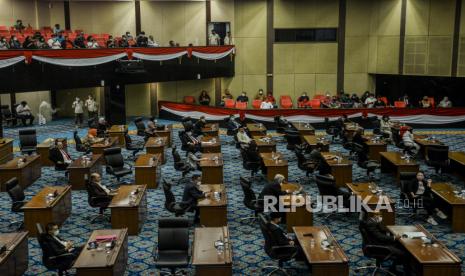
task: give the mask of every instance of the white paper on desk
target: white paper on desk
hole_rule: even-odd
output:
[[[405,232],[402,234],[408,237],[406,238],[414,239],[418,239],[423,237],[427,237],[426,236],[423,232]]]

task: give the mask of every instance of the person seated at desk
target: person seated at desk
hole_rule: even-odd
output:
[[[211,100],[209,95],[208,95],[206,90],[202,90],[202,91],[199,97],[199,101],[200,105],[208,106],[209,105]]]
[[[97,135],[97,129],[93,128],[92,128],[88,130],[88,134],[82,139],[82,143],[87,146],[90,147],[91,145],[96,143],[100,143],[104,141],[104,138],[98,138]]]
[[[197,206],[199,198],[200,199],[202,199],[207,197],[212,193],[210,192],[205,192],[207,193],[202,192],[199,188],[201,184],[201,176],[197,174],[192,176],[191,181],[190,181],[185,185],[182,199],[182,202],[191,207],[188,209],[196,211],[195,212],[194,219],[194,223],[199,223],[200,221],[200,216],[199,209]]]
[[[232,113],[229,117],[228,123],[227,124],[227,128],[232,131],[237,132],[239,128],[243,127],[242,126],[240,123],[235,120],[235,117]]]
[[[34,116],[32,114],[30,107],[28,106],[26,101],[21,101],[21,102],[16,108],[17,118],[21,120],[23,125],[23,126],[27,126],[26,121],[29,120],[29,125],[32,125],[34,120]]]
[[[104,137],[106,134],[107,130],[109,127],[108,123],[107,122],[104,117],[100,117],[98,120],[97,127],[97,136],[100,137]]]
[[[414,136],[409,128],[403,133],[402,138],[402,140],[404,147],[409,148],[407,147],[414,148],[415,148],[417,154],[420,149],[420,145],[414,142]]]
[[[245,152],[247,156],[247,161],[252,162],[260,162],[261,160],[260,154],[259,153],[257,144],[255,140],[251,140],[248,145],[249,146],[245,148]]]
[[[392,133],[391,126],[392,128],[392,123],[389,116],[388,115],[384,115],[383,114],[382,119],[380,122],[380,129],[381,133],[388,135],[389,135],[389,139],[393,140],[392,139]]]
[[[110,189],[103,184],[101,182],[101,175],[98,173],[92,173],[90,177],[90,184],[94,191],[97,196],[104,196],[113,197],[116,193],[119,190],[117,189]]]
[[[311,161],[317,165],[315,166],[319,169],[319,174],[324,175],[328,175],[331,173],[331,169],[329,165],[327,163],[324,156],[321,154],[322,146],[323,145],[318,144],[317,145],[310,153],[310,161]]]
[[[147,125],[145,129],[145,132],[147,136],[153,136],[155,133],[157,129],[156,130],[156,126],[154,122],[149,120],[147,123]]]
[[[429,96],[424,96],[420,102],[419,103],[419,107],[422,108],[431,108],[432,106],[431,102],[428,97]]]
[[[247,135],[247,134],[244,128],[241,127],[237,133],[236,135],[238,140],[240,144],[247,145],[253,140]]]
[[[72,161],[71,157],[64,149],[62,141],[56,140],[55,141],[55,146],[50,149],[49,155],[49,159],[54,163],[56,167],[64,170],[71,164],[73,160]]]
[[[400,236],[392,235],[383,223],[382,220],[383,219],[381,213],[378,211],[374,211],[372,217],[366,217],[366,213],[364,213],[364,218],[360,222],[360,227],[364,229],[367,235],[367,245],[376,245],[386,247],[392,252],[392,257],[395,259],[390,269],[391,272],[396,272],[396,266],[399,262],[403,264],[404,270],[404,275],[410,275],[409,271],[410,263],[409,255],[398,243]]]
[[[184,131],[181,136],[181,140],[191,147],[194,152],[200,151],[201,147],[201,141],[193,135],[192,131],[188,130],[190,131]]]
[[[201,170],[200,163],[200,161],[206,160],[209,158],[201,158],[197,157],[194,153],[190,152],[189,151],[187,158],[187,163],[191,168],[193,170]]]
[[[410,184],[406,188],[408,195],[409,199],[414,200],[418,203],[421,198],[423,205],[424,209],[426,210],[429,216],[427,219],[427,222],[433,225],[439,225],[433,217],[433,214],[436,214],[439,218],[443,219],[447,219],[447,216],[441,211],[437,207],[438,205],[434,198],[433,194],[431,190],[431,185],[432,181],[431,179],[425,180],[424,172],[420,171],[416,173],[416,178],[412,180]]]
[[[46,225],[46,232],[44,236],[44,242],[46,245],[45,247],[50,251],[43,254],[50,256],[57,256],[69,253],[71,254],[70,258],[74,260],[78,257],[83,247],[75,246],[73,242],[64,240],[59,236],[59,226],[55,223],[51,222]]]
[[[279,197],[287,194],[286,191],[282,191],[281,185],[285,183],[285,178],[284,176],[280,174],[276,174],[273,181],[266,184],[263,188],[261,192],[258,197],[258,201],[262,204],[262,207],[267,207],[271,208],[268,210],[264,210],[264,212],[277,212],[279,209]],[[274,205],[270,205],[271,201],[268,199],[272,198],[276,199],[276,200]],[[284,217],[285,213],[280,213],[281,216]],[[267,203],[269,204],[265,204],[265,200]],[[272,209],[275,208],[275,210]]]
[[[274,241],[276,241],[276,246],[286,246],[290,245],[292,246],[296,245],[296,242],[286,234],[286,232],[278,225],[281,224],[282,218],[281,214],[278,212],[271,212],[269,216],[270,218],[269,225],[269,229]]]
[[[254,99],[256,100],[265,101],[266,97],[265,97],[263,89],[259,89],[257,94]]]
[[[193,132],[195,136],[198,136],[202,134],[202,127],[203,129],[206,125],[206,121],[205,116],[201,116],[198,121],[194,123],[193,128]]]
[[[268,99],[267,97],[265,100],[265,101],[262,102],[260,106],[260,109],[273,109],[274,107],[273,103],[271,103]]]
[[[361,128],[357,129],[352,139],[352,142],[355,143],[360,144],[358,145],[366,146],[366,143],[364,143],[368,140],[364,138],[363,135],[363,129],[359,129]]]

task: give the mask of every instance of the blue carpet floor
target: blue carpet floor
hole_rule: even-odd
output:
[[[234,275],[264,275],[260,267],[274,264],[264,252],[262,235],[257,224],[240,222],[240,218],[251,214],[242,204],[243,197],[239,182],[239,175],[249,176],[249,172],[242,169],[239,152],[234,146],[223,145],[222,149],[225,161],[224,178],[228,195],[228,221],[232,239],[234,259]],[[159,275],[153,265],[152,251],[157,241],[157,222],[159,218],[171,216],[163,207],[164,200],[163,191],[160,189],[148,191],[148,215],[139,236],[129,236],[129,258],[126,275]],[[361,249],[361,237],[358,230],[357,215],[337,215],[327,219],[317,213],[314,217],[314,225],[327,225],[335,237],[342,246],[350,261],[351,275],[364,275],[366,271],[355,273],[352,268],[372,262],[363,256]],[[64,238],[73,240],[77,245],[85,242],[94,229],[111,228],[111,224],[91,224],[86,217],[96,214],[96,210],[88,207],[86,191],[72,191],[73,212],[64,224],[60,232]],[[440,226],[431,226],[419,218],[411,218],[397,214],[397,224],[422,224],[463,260],[465,256],[465,234],[456,234],[451,232],[450,221],[440,221]],[[52,137],[63,137],[72,138],[72,134],[69,130],[73,128],[72,120],[59,120],[45,126],[37,127],[39,141]],[[55,275],[42,265],[42,253],[35,238],[29,238],[29,268],[26,275]],[[56,173],[53,168],[44,167],[42,171],[42,178],[26,189],[27,200],[45,186],[58,183],[65,185],[64,173]],[[449,145],[452,151],[465,151],[465,137],[462,131],[447,131],[435,132],[435,136]],[[171,154],[167,151],[167,162],[162,169],[162,177],[173,183],[173,189],[178,201],[181,197],[183,186],[177,182],[181,175],[174,170]],[[0,193],[0,229],[5,229],[11,220],[23,220],[22,215],[10,213],[10,200],[7,193]],[[282,152],[289,161],[289,181],[304,180],[306,175],[298,169],[295,155],[286,149],[284,143],[278,143],[278,151]],[[399,197],[399,192],[391,174],[376,175],[380,179],[377,183],[388,195],[395,199]],[[308,275],[309,271],[303,263],[292,262],[288,265],[298,269],[290,272],[294,275]],[[318,192],[314,181],[307,179],[302,181],[305,191],[311,195],[316,195]],[[365,180],[365,173],[354,164],[353,182]],[[17,138],[18,127],[14,129],[5,129],[5,137]],[[265,182],[257,179],[252,185],[257,194]],[[349,153],[338,144],[333,144],[330,150]],[[453,177],[452,183],[463,189],[463,181]],[[420,168],[430,174],[434,173],[422,161]],[[68,148],[73,157],[79,157],[72,144]],[[174,139],[179,149],[178,128],[175,128]],[[134,176],[127,176],[122,181],[132,182]],[[108,184],[112,183],[112,178],[104,176],[104,181]],[[135,127],[130,124],[130,133],[134,133]],[[221,135],[221,139],[230,141],[229,137]],[[87,129],[80,129],[80,135],[84,134]],[[398,150],[394,147],[389,146],[389,150]],[[124,155],[130,156],[125,150]]]

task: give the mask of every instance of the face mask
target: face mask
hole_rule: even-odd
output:
[[[59,232],[58,228],[57,230],[54,230],[53,233],[54,236],[58,236]]]
[[[15,38],[14,37],[14,41],[17,41],[19,39]]]

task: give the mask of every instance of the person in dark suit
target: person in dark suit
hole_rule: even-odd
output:
[[[205,193],[200,190],[199,188],[201,184],[201,176],[199,175],[193,175],[190,181],[185,185],[182,199],[183,203],[189,206],[191,210],[195,210],[194,223],[198,223],[200,220],[199,213],[199,209],[197,206],[199,198],[200,199],[202,199],[210,195],[210,192]]]
[[[227,129],[235,134],[236,134],[238,130],[242,125],[238,122],[235,119],[234,115],[232,113],[229,117],[229,120],[227,122]]]
[[[310,152],[310,161],[314,162],[319,171],[319,174],[323,175],[327,175],[331,173],[331,169],[329,165],[327,163],[324,157],[321,153],[322,146],[320,144],[316,144],[318,145]]]
[[[368,139],[363,138],[362,134],[363,130],[362,129],[358,129],[355,133],[353,137],[352,142],[355,143],[362,145],[364,145],[367,140]]]
[[[64,170],[71,164],[73,160],[72,161],[71,157],[64,149],[62,141],[56,140],[55,142],[55,146],[50,149],[49,154],[49,159],[54,163],[56,167]]]
[[[251,140],[247,147],[245,149],[247,157],[247,160],[251,162],[260,162],[261,160],[260,154],[259,153],[257,144],[255,140]]]
[[[408,254],[398,243],[400,236],[396,236],[391,234],[382,221],[382,214],[378,211],[374,211],[373,216],[361,220],[360,225],[363,229],[364,228],[367,235],[367,245],[376,245],[388,247],[392,254],[395,260],[391,268],[391,270],[395,272],[395,268],[398,263],[403,264],[404,268],[404,275],[409,275],[409,264],[410,262]]]
[[[242,92],[242,94],[241,95],[237,97],[236,101],[239,102],[243,102],[248,103],[249,100],[246,94],[246,92]]]
[[[273,182],[269,183],[266,184],[263,188],[258,198],[260,203],[264,205],[262,206],[265,208],[267,204],[265,204],[265,197],[272,198],[274,198],[273,197],[277,199],[275,204],[271,205],[269,201],[267,201],[268,203],[268,208],[271,210],[265,210],[263,211],[267,212],[271,211],[276,212],[279,210],[279,197],[283,195],[286,195],[287,193],[281,189],[281,184],[283,184],[285,180],[284,176],[280,174],[276,174],[274,178]],[[281,214],[282,216],[285,214]],[[275,210],[272,209],[274,208]]]
[[[432,181],[431,179],[425,180],[425,176],[423,171],[417,172],[416,178],[412,180],[406,188],[408,195],[409,199],[414,200],[418,202],[422,201],[424,209],[426,210],[429,216],[427,219],[427,222],[433,225],[437,225],[438,224],[434,218],[433,219],[433,214],[435,214],[442,219],[446,219],[447,217],[444,213],[437,208],[437,203],[434,198],[433,194],[431,190],[431,185]]]
[[[279,225],[281,223],[282,217],[280,213],[276,212],[271,212],[270,215],[269,230],[273,238],[276,243],[275,246],[280,246],[295,245],[295,241],[290,238],[289,238],[285,232]]]
[[[201,143],[200,139],[196,138],[191,131],[184,131],[181,135],[181,139],[182,143],[187,145],[190,147],[190,151],[195,152],[200,151],[201,147]]]
[[[75,246],[72,241],[67,241],[62,239],[59,235],[59,229],[57,224],[53,223],[48,223],[46,226],[46,232],[44,236],[44,243],[46,244],[46,248],[50,251],[46,253],[49,256],[56,256],[69,253],[71,254],[70,258],[76,259],[79,255],[83,247]]]
[[[198,136],[202,134],[202,128],[204,128],[206,124],[206,120],[204,116],[201,116],[198,121],[194,124],[193,128],[193,132],[195,136]]]

